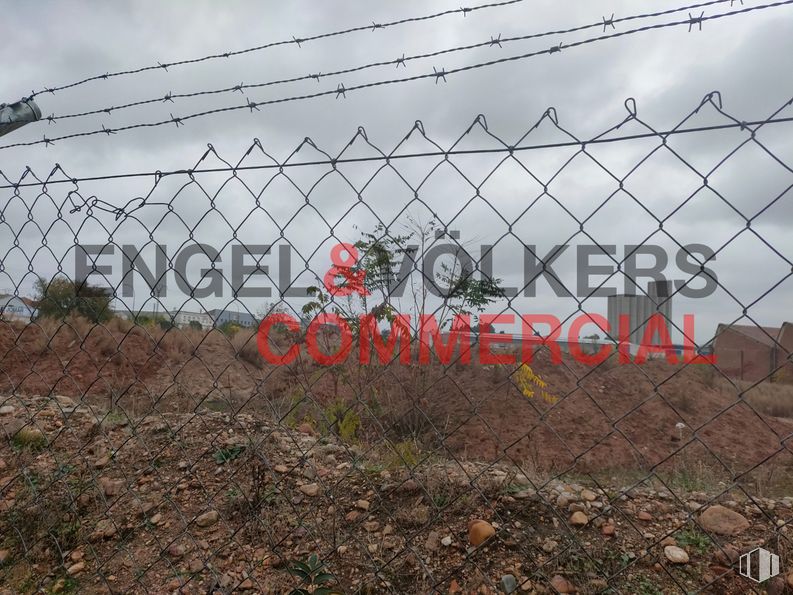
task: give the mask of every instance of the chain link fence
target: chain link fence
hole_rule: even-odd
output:
[[[728,114],[718,93],[711,93],[672,128],[654,128],[628,99],[625,116],[594,138],[580,138],[550,109],[522,135],[496,134],[480,114],[457,139],[436,138],[418,121],[395,147],[384,152],[361,127],[337,154],[324,151],[307,137],[286,159],[278,160],[256,139],[238,162],[227,161],[211,146],[189,170],[76,178],[57,165],[46,178],[28,170],[14,180],[3,173],[0,352],[0,591],[12,592],[579,593],[742,593],[785,588],[784,570],[790,571],[793,326],[786,323],[792,300],[790,100],[772,114],[745,121]],[[751,551],[758,546],[772,552],[765,563]]]

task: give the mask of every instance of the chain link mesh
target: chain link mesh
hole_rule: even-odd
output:
[[[15,592],[373,592],[607,592],[622,593],[761,592],[761,586],[737,575],[739,553],[764,544],[790,564],[792,410],[790,325],[769,329],[767,301],[790,305],[793,248],[788,231],[771,228],[784,219],[793,177],[789,142],[791,100],[770,115],[745,122],[729,114],[714,91],[671,129],[658,129],[640,117],[631,99],[624,118],[595,137],[583,139],[563,126],[552,108],[514,142],[502,139],[480,115],[456,140],[434,139],[418,121],[392,150],[382,151],[361,127],[339,153],[328,153],[307,138],[284,160],[276,160],[257,139],[238,162],[225,161],[212,146],[189,170],[96,179],[73,178],[58,165],[45,179],[28,170],[3,186],[1,275],[8,288],[0,329],[0,526],[0,587]],[[716,341],[698,341],[675,314],[667,324],[702,352],[717,345],[715,363],[617,362],[617,355],[588,366],[566,353],[556,365],[550,337],[579,317],[603,310],[602,291],[626,278],[648,295],[626,264],[638,249],[658,241],[697,264],[667,300],[682,300],[686,290],[710,276],[733,319],[720,320]],[[276,312],[304,320],[310,301],[320,313],[348,312],[353,301],[334,295],[297,297],[301,284],[322,287],[333,245],[357,241],[366,232],[359,263],[387,244],[408,264],[399,283],[370,300],[412,313],[408,366],[394,353],[384,362],[362,366],[355,357],[323,367],[304,354],[280,367],[262,359],[255,332],[260,319]],[[448,319],[453,296],[429,296],[426,288],[439,281],[422,264],[442,244],[473,264],[457,281],[491,277],[493,254],[514,266],[529,254],[538,264],[507,294],[489,302],[491,313],[522,316],[545,308],[557,316],[530,362],[482,364],[460,347],[449,362],[416,363],[419,312]],[[590,244],[614,269],[585,293],[553,267],[563,245]],[[762,285],[734,287],[709,271],[717,257],[727,268],[751,240]],[[755,329],[737,369],[719,359],[718,341],[738,326]],[[701,214],[712,218],[711,257],[692,252],[689,226]],[[153,254],[164,244],[163,273],[141,293],[142,269],[155,271],[158,259],[133,256],[121,276],[123,253]],[[86,245],[101,245],[87,260],[92,275],[82,288],[72,267]],[[283,353],[306,336],[281,330],[271,347]],[[556,282],[563,297],[527,297],[539,281]],[[257,267],[238,276],[227,256],[236,244],[243,246],[239,259]],[[459,229],[487,237],[487,249],[477,255]],[[775,355],[759,373],[751,349],[758,344]],[[177,253],[191,249],[205,267],[181,267]],[[273,290],[269,298],[245,298],[264,278]],[[611,248],[615,237],[632,246],[621,259]],[[323,328],[319,337],[335,350],[338,337]],[[735,192],[735,180],[756,191],[750,198]],[[224,297],[195,289],[217,283]],[[474,353],[487,331],[470,334]]]

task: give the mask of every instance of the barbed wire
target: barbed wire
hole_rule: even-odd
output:
[[[617,24],[641,19],[652,18],[696,9],[726,2],[734,2],[734,0],[709,0],[711,1],[683,6],[662,11],[632,15],[624,17],[606,19],[568,28],[516,36],[504,37],[499,33],[496,37],[491,36],[490,40],[407,56],[403,55],[392,60],[383,60],[327,72],[320,72],[258,83],[241,84],[217,89],[182,93],[168,93],[160,96],[119,105],[103,107],[80,112],[59,115],[54,113],[36,122],[55,123],[60,120],[78,118],[102,114],[110,115],[130,108],[173,101],[178,99],[239,92],[243,93],[248,89],[254,89],[310,80],[320,81],[320,79],[388,66],[394,67],[405,66],[408,62],[485,47],[497,47],[502,48],[502,44],[576,32],[603,27],[604,32],[608,26],[614,28]]]
[[[433,66],[433,72],[393,79],[362,83],[347,87],[340,83],[337,88],[323,91],[254,102],[249,99],[245,104],[211,109],[178,117],[153,122],[132,124],[113,128],[104,128],[87,132],[79,132],[51,138],[45,137],[41,140],[16,143],[0,146],[0,150],[25,146],[43,145],[47,146],[57,141],[105,134],[109,135],[124,131],[168,125],[182,126],[188,120],[244,109],[259,111],[260,107],[307,100],[331,95],[335,95],[337,99],[351,92],[383,86],[408,83],[420,80],[433,79],[436,83],[450,75],[481,69],[544,55],[552,55],[571,48],[580,47],[610,39],[673,27],[686,26],[691,30],[692,25],[707,21],[742,15],[747,13],[779,7],[791,4],[793,0],[780,0],[780,1],[713,15],[694,17],[690,15],[688,19],[662,23],[658,23],[628,30],[558,45],[545,49],[454,68],[438,70]]]
[[[525,0],[506,0],[468,7],[460,7],[422,16],[408,17],[388,22],[378,23],[373,21],[367,24],[336,31],[323,33],[299,38],[293,36],[292,38],[249,48],[208,55],[203,57],[156,64],[139,68],[96,75],[74,82],[59,86],[45,87],[38,91],[33,91],[29,97],[31,99],[43,93],[53,93],[83,85],[90,82],[124,76],[132,75],[155,70],[167,70],[172,67],[195,64],[218,59],[224,59],[286,45],[295,45],[300,47],[303,43],[347,35],[353,33],[367,31],[371,32],[405,24],[427,21],[455,14],[461,14],[465,16],[470,13],[487,9],[504,7],[520,3]]]

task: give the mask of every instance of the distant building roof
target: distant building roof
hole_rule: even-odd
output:
[[[721,324],[718,325],[717,334],[721,334],[724,330],[729,329],[739,333],[753,340],[770,347],[774,347],[780,336],[783,327],[791,323],[786,322],[780,327],[770,327],[753,325]]]

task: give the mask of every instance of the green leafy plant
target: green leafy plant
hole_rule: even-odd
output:
[[[663,591],[647,578],[641,578],[638,584],[638,588],[637,593],[640,595],[663,595]]]
[[[331,430],[336,432],[341,439],[345,442],[350,443],[355,441],[357,433],[361,425],[361,417],[354,411],[341,402],[336,402],[328,407],[325,412]]]
[[[75,281],[62,277],[56,277],[48,281],[42,277],[38,277],[35,283],[35,299],[37,303],[38,316],[59,319],[63,319],[72,314],[79,315],[95,323],[108,321],[113,315],[111,304],[113,297],[112,289],[89,284],[86,280]]]
[[[686,528],[678,532],[674,537],[679,546],[684,547],[689,547],[701,555],[705,553],[711,546],[711,541],[708,536],[695,528],[691,527],[692,528]]]
[[[319,560],[317,554],[313,554],[305,561],[295,561],[288,568],[288,572],[292,575],[300,579],[300,586],[291,591],[289,595],[309,595],[312,593],[315,595],[333,595],[335,592],[328,585],[335,579],[332,575],[324,571],[325,563]]]
[[[219,464],[224,464],[238,458],[245,448],[239,445],[235,445],[230,447],[217,450],[214,454],[214,460]]]

